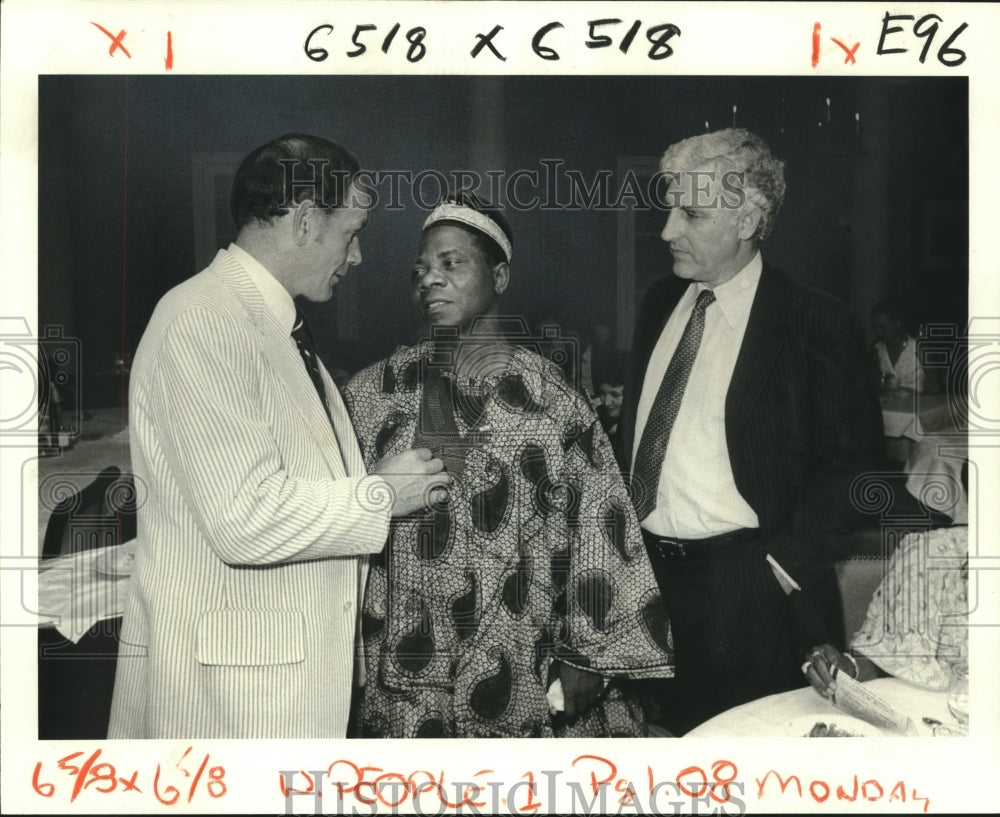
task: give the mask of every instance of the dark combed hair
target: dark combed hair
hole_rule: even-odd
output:
[[[512,230],[500,207],[484,203],[472,190],[461,189],[443,197],[437,204],[455,204],[464,206],[477,211],[490,218],[501,230],[513,247],[513,237]],[[461,222],[442,219],[432,226],[448,224],[462,228],[472,236],[475,244],[484,254],[491,266],[508,261],[507,256],[497,242],[489,236]]]
[[[243,160],[234,178],[230,199],[231,214],[237,231],[253,221],[266,222],[288,212],[289,207],[307,199],[322,207],[333,209],[345,205],[349,186],[359,171],[358,161],[350,152],[326,139],[301,133],[291,133],[275,139],[256,149]]]

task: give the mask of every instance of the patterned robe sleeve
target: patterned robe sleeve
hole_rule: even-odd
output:
[[[564,555],[568,578],[563,608],[555,611],[561,617],[562,639],[557,639],[556,656],[566,662],[604,674],[634,677],[668,677],[673,675],[673,649],[667,613],[644,546],[634,509],[628,496],[610,444],[594,412],[577,395],[571,394],[563,435],[565,487],[566,491],[569,553]]]

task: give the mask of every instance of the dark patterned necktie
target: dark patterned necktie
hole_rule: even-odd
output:
[[[638,448],[632,477],[633,493],[638,494],[637,515],[640,521],[650,514],[656,503],[657,488],[668,442],[701,341],[705,324],[705,311],[716,298],[711,290],[706,289],[701,291],[678,345],[663,377],[652,406]]]
[[[295,323],[291,334],[296,343],[304,364],[327,414],[328,420],[330,417],[330,408],[316,354],[314,341],[310,330],[303,316],[297,312]]]

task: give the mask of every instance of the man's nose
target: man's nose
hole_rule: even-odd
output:
[[[360,248],[360,242],[356,237],[352,242],[350,246],[347,261],[350,266],[355,266],[360,264],[362,260],[362,254]]]
[[[441,285],[444,279],[439,269],[435,267],[429,267],[419,278],[418,286],[423,291],[435,285]]]
[[[669,212],[666,223],[661,233],[661,239],[666,242],[670,242],[676,239],[680,234],[682,230],[682,221],[680,213],[677,208],[673,208]]]

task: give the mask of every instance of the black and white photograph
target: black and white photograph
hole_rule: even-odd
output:
[[[4,113],[16,106],[21,130],[3,129],[4,213],[3,261],[4,785],[14,813],[185,810],[212,813],[376,813],[984,811],[996,800],[978,785],[957,784],[943,769],[997,758],[996,557],[998,299],[986,216],[996,134],[983,36],[999,19],[964,6],[842,12],[791,13],[784,4],[708,4],[700,15],[659,3],[487,3],[345,4],[301,3],[273,19],[259,5],[209,68],[185,65],[185,32],[219,32],[220,9],[175,17],[152,3],[147,21],[119,4],[92,7],[55,26],[55,42],[91,45],[21,67],[5,22]],[[742,70],[704,49],[739,37],[718,19],[724,9],[785,15],[800,39]]]

